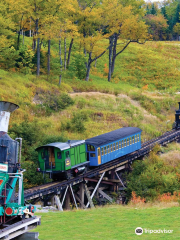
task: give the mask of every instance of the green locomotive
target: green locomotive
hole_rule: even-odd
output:
[[[85,140],[70,140],[64,143],[62,142],[57,142],[45,145],[40,147],[36,149],[38,152],[38,156],[39,166],[38,171],[49,173],[50,173],[50,177],[54,180],[67,179],[79,173],[86,171],[89,161],[87,161],[86,154],[86,149]]]

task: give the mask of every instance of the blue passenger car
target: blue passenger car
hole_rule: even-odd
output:
[[[90,162],[90,166],[98,166],[105,163],[118,158],[124,155],[128,154],[137,150],[141,148],[141,134],[142,130],[140,128],[134,127],[125,127],[113,131],[108,133],[103,134],[89,139],[85,140],[86,144],[87,158]]]

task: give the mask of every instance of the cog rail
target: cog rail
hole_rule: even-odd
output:
[[[8,239],[13,239],[23,234],[28,232],[28,231],[32,230],[38,226],[39,224],[40,226],[40,217],[35,216],[21,221],[19,221],[16,223],[6,227],[5,228],[0,230],[0,240]]]

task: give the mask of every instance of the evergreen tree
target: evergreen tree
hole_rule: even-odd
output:
[[[156,7],[155,6],[153,2],[151,12],[152,15],[156,15],[157,13]]]

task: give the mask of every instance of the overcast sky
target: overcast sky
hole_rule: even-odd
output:
[[[157,0],[144,0],[147,2],[153,2],[157,1]],[[162,2],[164,0],[158,0],[159,1]]]

